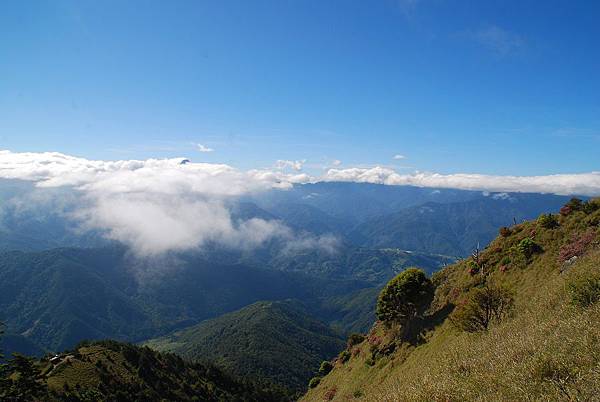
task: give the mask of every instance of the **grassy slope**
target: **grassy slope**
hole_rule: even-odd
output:
[[[445,320],[425,334],[426,341],[417,346],[397,343],[392,332],[379,325],[375,326],[368,339],[351,351],[352,356],[347,363],[336,362],[334,370],[321,381],[320,385],[306,394],[303,400],[308,401],[361,399],[365,400],[442,401],[485,400],[599,400],[600,368],[600,306],[582,309],[570,305],[566,285],[573,277],[591,272],[600,273],[600,251],[597,246],[600,210],[590,215],[578,211],[560,220],[560,228],[544,229],[533,221],[514,226],[512,235],[506,238],[498,237],[482,255],[490,272],[487,281],[505,285],[515,293],[515,315],[484,334],[461,333]],[[459,302],[468,289],[486,280],[482,275],[471,276],[467,272],[465,260],[443,270],[433,278],[438,287],[432,309],[441,312]],[[558,262],[559,249],[575,236],[589,230],[595,232],[596,240],[574,264],[568,265]],[[512,254],[509,248],[530,235],[544,250],[525,264],[511,263],[505,272],[500,271],[501,259]],[[397,347],[393,353],[372,359],[372,349],[381,351],[392,344]]]
[[[297,301],[258,302],[237,311],[201,323],[168,336],[149,341],[145,344],[160,351],[174,352],[186,358],[208,360],[234,374],[272,381],[286,386],[295,391],[303,391],[309,378],[323,360],[333,357],[345,346],[341,337],[324,324],[311,317],[299,307]]]

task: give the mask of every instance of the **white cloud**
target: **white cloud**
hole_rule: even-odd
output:
[[[336,159],[331,162],[331,166],[337,167],[341,165],[342,163],[341,161]]]
[[[285,170],[286,168],[290,168],[296,171],[300,171],[303,167],[306,162],[306,158],[302,160],[277,160],[275,167],[280,170]]]
[[[401,160],[406,158],[405,156],[400,154],[397,154],[393,156],[393,159],[396,160]]]
[[[451,188],[495,192],[534,192],[564,194],[600,195],[600,172],[538,176],[501,176],[474,174],[443,174],[424,172],[403,175],[388,167],[330,168],[320,178],[298,171],[305,161],[282,161],[281,168],[243,171],[224,164],[195,163],[183,158],[112,161],[89,160],[54,152],[40,153],[16,153],[0,150],[0,178],[32,181],[39,188],[62,190],[51,193],[60,198],[68,191],[78,194],[74,216],[85,228],[102,230],[108,237],[129,244],[138,254],[149,254],[200,247],[211,242],[234,247],[254,247],[276,237],[289,243],[288,249],[302,245],[329,248],[333,241],[296,234],[280,222],[252,219],[240,222],[233,219],[227,207],[232,198],[276,188],[289,189],[295,184],[322,181],[338,181],[404,185],[435,188]],[[284,171],[289,167],[291,172]]]
[[[600,172],[595,172],[575,174],[561,174],[541,176],[503,176],[459,173],[446,175],[437,173],[421,172],[410,174],[399,174],[395,170],[385,167],[378,166],[369,168],[329,169],[321,179],[327,181],[344,181],[374,183],[390,185],[409,185],[421,187],[442,188],[451,188],[469,190],[477,190],[497,192],[530,192],[564,194],[563,195],[573,194],[593,196],[600,195]]]
[[[195,144],[195,145],[198,151],[204,153],[209,153],[214,151],[215,150],[211,148],[199,143]]]
[[[238,247],[255,247],[272,238],[281,238],[291,243],[295,241],[292,232],[279,222],[255,219],[239,222],[233,220],[226,205],[230,198],[273,188],[289,188],[294,183],[310,181],[310,177],[302,173],[288,174],[280,171],[254,170],[245,172],[223,164],[194,163],[184,158],[164,159],[151,159],[143,161],[94,161],[53,152],[43,153],[15,153],[8,151],[0,151],[0,178],[33,181],[37,187],[70,189],[83,196],[72,216],[87,229],[99,229],[108,237],[130,245],[139,255],[149,255],[200,247],[209,242]]]

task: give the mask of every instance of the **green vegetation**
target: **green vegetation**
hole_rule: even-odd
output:
[[[308,383],[309,388],[314,388],[319,385],[320,381],[321,381],[321,377],[314,377],[310,379],[309,384]]]
[[[333,366],[331,362],[326,360],[322,362],[319,369],[319,374],[322,375],[327,375],[333,368]]]
[[[13,401],[33,401],[42,399],[48,397],[48,390],[44,383],[44,378],[40,369],[35,363],[34,359],[15,353],[8,363],[0,389],[0,395],[4,400]]]
[[[322,401],[331,396],[331,388],[336,390],[332,400],[400,400],[404,401],[523,400],[596,400],[600,383],[600,336],[600,209],[596,200],[585,202],[569,202],[569,213],[557,215],[558,226],[544,227],[537,221],[516,224],[492,242],[479,256],[480,264],[486,268],[474,274],[469,273],[468,260],[461,261],[434,274],[431,279],[435,290],[433,299],[419,321],[417,341],[404,339],[398,328],[378,321],[367,335],[366,341],[347,350],[352,355],[346,363],[336,362],[332,371],[304,396],[303,401]]]
[[[508,290],[502,287],[490,285],[486,285],[480,288],[474,288],[470,290],[466,296],[466,300],[458,305],[449,317],[452,323],[460,329],[469,332],[475,332],[487,330],[492,323],[500,323],[505,317],[509,315],[513,307],[513,298]]]
[[[551,214],[541,214],[537,221],[540,226],[545,229],[551,229],[555,228],[559,226],[558,220],[555,215]]]
[[[397,323],[404,324],[423,312],[428,307],[433,291],[432,284],[423,271],[415,268],[409,268],[398,275],[387,284],[381,292],[378,299],[376,313],[378,319],[387,324]]]
[[[390,247],[416,251],[463,257],[468,256],[478,243],[485,244],[493,240],[500,227],[527,219],[534,219],[542,212],[555,211],[569,199],[565,197],[545,195],[523,194],[505,194],[498,196],[483,197],[466,201],[441,203],[431,202],[403,209],[388,215],[376,217],[358,225],[349,235],[356,243],[372,248]],[[414,266],[424,267],[415,261]]]
[[[353,333],[348,338],[347,344],[347,348],[349,349],[361,343],[365,340],[365,336],[363,334]]]
[[[47,351],[57,351],[72,347],[83,339],[116,339],[135,342],[160,336],[180,328],[233,311],[260,300],[278,300],[293,298],[309,303],[314,314],[343,332],[366,330],[372,321],[377,289],[370,291],[410,263],[421,263],[432,269],[452,260],[445,257],[403,252],[398,250],[355,250],[333,256],[319,256],[314,254],[274,257],[278,269],[264,268],[264,261],[255,261],[251,258],[224,255],[216,253],[206,256],[184,256],[175,262],[165,260],[165,272],[169,272],[169,280],[161,280],[162,272],[155,272],[156,268],[133,265],[124,248],[113,247],[102,249],[57,249],[40,252],[0,252],[0,309],[6,322],[5,350],[40,356]],[[361,306],[350,300],[349,296],[366,288],[365,299],[374,297]],[[176,264],[177,270],[168,270],[171,263]]]
[[[311,317],[298,301],[284,301],[280,302],[258,302],[239,310],[174,333],[145,343],[156,350],[173,352],[192,360],[197,359],[208,360],[227,371],[239,376],[257,378],[286,386],[292,393],[304,391],[309,379],[318,369],[322,361],[333,357],[344,348],[344,342],[341,336],[333,331],[325,324]]]
[[[577,276],[573,275],[573,278],[568,282],[567,287],[572,303],[577,306],[585,308],[589,307],[600,301],[600,272],[594,272],[586,272]]]
[[[530,237],[526,237],[519,242],[517,246],[517,249],[521,255],[527,259],[529,259],[533,254],[535,251],[539,250],[539,246]]]
[[[98,401],[102,400],[177,401],[279,401],[287,400],[284,395],[268,387],[234,379],[213,366],[197,363],[189,363],[172,354],[162,354],[149,349],[112,341],[101,341],[97,342],[84,342],[71,351],[67,351],[51,361],[48,357],[38,361],[17,354],[11,361],[0,392],[1,400],[12,401]]]

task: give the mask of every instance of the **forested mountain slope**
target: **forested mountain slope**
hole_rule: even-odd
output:
[[[398,211],[391,214],[371,219],[359,225],[348,236],[354,243],[373,248],[391,247],[409,250],[465,257],[479,244],[483,247],[493,240],[497,232],[497,228],[537,217],[541,213],[547,213],[558,210],[568,199],[562,196],[531,194],[498,193],[463,202],[448,203],[430,202]]]
[[[309,303],[318,316],[324,300],[383,283],[406,266],[422,263],[433,271],[445,261],[452,261],[446,257],[389,250],[348,249],[348,254],[322,254],[307,252],[292,255],[260,258],[227,252],[193,253],[147,260],[135,258],[123,247],[108,247],[97,249],[56,249],[38,252],[0,252],[0,320],[6,321],[8,333],[24,337],[42,349],[55,351],[71,347],[81,340],[111,338],[134,342],[158,336],[243,307],[260,300],[279,300],[294,298]],[[25,345],[13,342],[8,349],[12,352],[12,345]],[[331,320],[342,319],[339,314]],[[29,352],[31,347],[19,351]]]
[[[148,341],[146,345],[160,351],[172,352],[190,360],[203,359],[208,360],[227,371],[240,376],[267,380],[283,385],[296,392],[304,390],[308,380],[323,360],[332,358],[343,348],[345,344],[339,333],[334,332],[325,324],[311,317],[298,300],[275,302],[258,302],[237,311],[201,323],[161,338]]]

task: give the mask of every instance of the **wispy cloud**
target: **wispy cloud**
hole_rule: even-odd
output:
[[[491,52],[498,57],[504,57],[520,51],[525,47],[526,43],[525,39],[520,35],[495,25],[491,25],[475,31],[471,31],[466,34],[466,36]]]
[[[401,160],[407,158],[403,155],[399,154],[395,154],[393,157],[394,160]]]
[[[275,166],[276,168],[280,170],[284,170],[288,168],[298,171],[302,170],[303,167],[306,162],[306,158],[302,160],[277,160]]]
[[[197,150],[202,153],[209,153],[214,151],[215,150],[211,148],[199,143],[196,143],[195,145]]]

